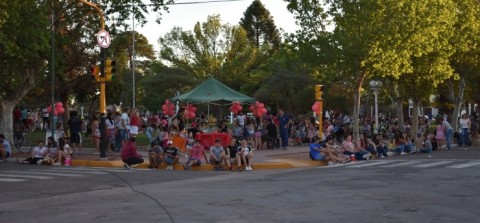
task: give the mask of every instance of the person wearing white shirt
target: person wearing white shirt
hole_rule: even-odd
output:
[[[464,113],[459,121],[460,126],[461,130],[461,145],[459,142],[459,146],[458,149],[467,149],[467,144],[469,141],[469,130],[471,126],[471,123],[469,118],[467,114],[465,113]],[[461,146],[462,144],[463,146],[463,147]]]

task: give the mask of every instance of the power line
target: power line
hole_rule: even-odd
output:
[[[156,3],[146,4],[136,4],[134,5],[141,6],[163,6],[180,5],[185,5],[198,4],[215,3],[235,2],[240,1],[246,1],[244,0],[210,0],[206,1],[201,1],[183,2],[177,2],[169,4],[160,4]],[[132,5],[128,5],[126,6],[130,6]]]

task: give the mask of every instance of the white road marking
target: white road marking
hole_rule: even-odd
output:
[[[448,168],[465,168],[475,166],[480,165],[480,162],[469,162],[461,164],[459,164],[446,167]]]
[[[438,162],[434,162],[425,164],[418,165],[416,166],[412,166],[418,168],[422,168],[435,166],[451,163],[455,161],[436,161]]]

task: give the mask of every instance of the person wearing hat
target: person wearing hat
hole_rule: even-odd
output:
[[[164,158],[163,150],[161,146],[154,140],[154,142],[153,140],[148,148],[149,154],[149,164],[150,162],[149,168],[158,168],[158,167],[161,163],[165,163]]]
[[[214,145],[210,147],[210,164],[211,162],[214,166],[214,170],[217,171],[223,170],[222,169],[221,164],[222,164],[225,158],[225,152],[220,140],[218,139],[216,139]]]
[[[172,140],[168,140],[167,142],[167,146],[164,150],[165,161],[167,164],[167,170],[173,170],[175,165],[178,163],[179,159],[179,157],[178,148],[175,147]]]
[[[141,155],[137,153],[137,148],[135,142],[136,142],[136,138],[134,137],[130,137],[128,141],[125,144],[122,150],[121,151],[121,156],[122,160],[124,163],[124,167],[131,170],[131,166],[134,165],[139,164],[144,162],[144,161],[141,157]]]

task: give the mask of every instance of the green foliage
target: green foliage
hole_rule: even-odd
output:
[[[268,47],[271,53],[279,49],[281,41],[280,34],[276,26],[270,13],[261,2],[260,0],[254,0],[244,13],[244,17],[241,18],[240,25],[246,30],[248,39],[258,48],[262,46]]]

